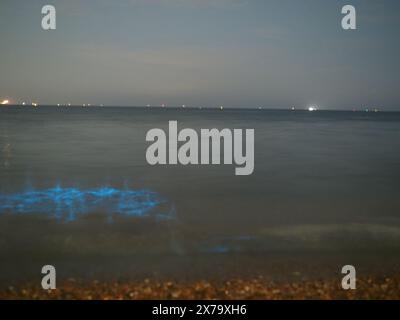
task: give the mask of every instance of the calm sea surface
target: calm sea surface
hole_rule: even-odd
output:
[[[141,277],[145,276],[174,277],[221,277],[233,274],[247,275],[264,274],[273,277],[308,277],[337,274],[343,264],[356,264],[361,270],[383,272],[398,268],[400,259],[400,113],[270,111],[262,110],[207,110],[135,108],[67,108],[43,107],[37,108],[5,107],[0,109],[0,279],[2,284],[39,279],[41,265],[54,264],[60,277]],[[178,120],[178,128],[248,128],[255,129],[255,170],[252,176],[234,176],[234,165],[194,166],[151,166],[146,163],[145,154],[148,144],[145,140],[146,132],[153,128],[168,129],[168,120]]]

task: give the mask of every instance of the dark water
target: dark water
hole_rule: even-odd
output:
[[[400,259],[400,113],[267,111],[263,110],[196,110],[113,108],[16,108],[0,108],[0,279],[3,284],[14,283],[20,279],[37,281],[43,264],[54,264],[62,277],[140,277],[144,276],[191,277],[219,277],[231,274],[249,275],[262,274],[284,278],[300,274],[309,277],[337,273],[343,264],[355,264],[362,270],[387,271],[398,268]],[[153,128],[168,129],[168,120],[177,120],[179,128],[255,128],[255,170],[252,176],[235,176],[232,165],[198,166],[151,166],[146,163],[146,132]]]

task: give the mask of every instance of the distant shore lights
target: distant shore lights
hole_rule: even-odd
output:
[[[1,105],[8,105],[9,104],[9,100],[3,100],[1,103]]]
[[[313,112],[313,111],[317,111],[319,109],[315,106],[310,106],[308,109],[308,111]]]

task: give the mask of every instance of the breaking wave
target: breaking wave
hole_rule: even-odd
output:
[[[99,212],[105,213],[111,222],[114,215],[119,215],[131,217],[152,217],[156,219],[173,219],[175,216],[175,211],[173,207],[166,198],[151,190],[142,190],[120,189],[109,187],[104,187],[93,189],[67,188],[56,186],[57,187],[40,190],[31,190],[19,193],[5,194],[0,194],[0,214],[7,213],[19,215],[28,214],[42,214],[58,220],[62,222],[70,222],[75,220],[82,216],[92,213]]]

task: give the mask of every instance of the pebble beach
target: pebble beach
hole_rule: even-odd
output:
[[[342,290],[339,279],[308,281],[302,281],[290,283],[268,281],[260,277],[252,279],[234,279],[222,282],[215,282],[203,280],[189,282],[159,281],[148,279],[133,282],[119,281],[109,282],[97,281],[85,282],[74,279],[70,279],[58,285],[56,290],[46,291],[36,284],[28,284],[16,287],[10,286],[0,291],[0,299],[69,300],[186,300],[194,299],[203,300],[235,300],[239,299],[250,300],[361,300],[400,300],[400,274],[395,275],[375,277],[373,276],[357,279],[357,290]]]

